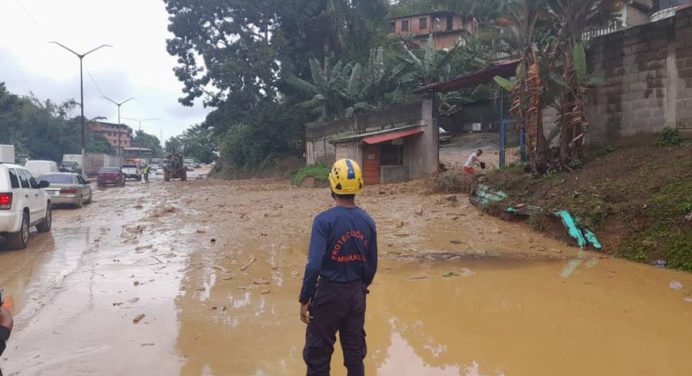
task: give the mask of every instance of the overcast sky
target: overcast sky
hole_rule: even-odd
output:
[[[26,95],[32,92],[40,99],[61,102],[71,98],[79,100],[79,61],[77,57],[48,41],[57,40],[81,54],[104,43],[115,47],[98,50],[84,59],[85,117],[105,116],[109,121],[117,122],[117,107],[103,99],[102,95],[121,101],[131,97],[137,98],[122,106],[121,116],[140,119],[157,118],[157,120],[142,123],[143,130],[159,137],[162,130],[164,139],[180,134],[189,126],[203,121],[208,111],[200,103],[191,108],[182,106],[177,100],[181,93],[182,85],[171,72],[177,61],[166,52],[168,16],[163,0],[0,0],[0,82],[4,82],[12,93]],[[122,119],[124,123],[138,129],[137,122]]]

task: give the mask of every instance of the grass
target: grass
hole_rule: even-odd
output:
[[[667,262],[668,267],[680,269],[692,272],[692,232],[683,217],[692,211],[692,181],[688,179],[680,179],[666,184],[656,193],[648,201],[638,215],[655,219],[646,224],[642,229],[624,242],[618,249],[617,253],[621,256],[635,261],[651,263],[661,258]]]
[[[431,188],[434,193],[461,193],[470,194],[475,186],[475,182],[474,178],[460,170],[453,169],[453,170],[446,171],[434,177],[431,181]]]
[[[316,184],[327,186],[328,182],[328,177],[331,169],[327,166],[321,165],[316,165],[314,166],[306,166],[302,168],[295,173],[292,178],[292,184],[297,186],[301,186],[306,178],[313,178]]]
[[[605,252],[635,261],[651,264],[664,259],[668,267],[692,272],[692,223],[685,218],[692,210],[692,144],[685,142],[679,143],[673,131],[659,139],[657,146],[649,140],[644,144],[595,151],[584,166],[572,173],[554,172],[538,177],[526,173],[519,167],[511,167],[488,174],[487,183],[496,189],[504,191],[508,196],[508,200],[502,204],[513,206],[519,203],[541,207],[547,214],[557,210],[567,210],[587,227],[595,232],[604,247]],[[529,219],[530,224],[536,229],[560,239],[565,239],[565,229],[550,216],[539,215]],[[652,159],[651,154],[660,156]]]

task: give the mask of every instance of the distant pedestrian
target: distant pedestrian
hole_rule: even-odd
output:
[[[13,328],[13,319],[11,314],[4,304],[5,303],[2,299],[2,295],[0,291],[0,356],[2,355],[6,347],[6,343],[10,336],[11,332]],[[2,376],[2,371],[0,368],[0,376]]]
[[[329,179],[335,206],[315,217],[310,241],[308,259],[299,300],[301,304],[300,319],[307,324],[306,339],[303,356],[306,363],[308,376],[330,375],[330,367],[337,331],[340,338],[344,361],[349,376],[364,376],[364,361],[367,351],[364,330],[367,288],[371,283],[377,270],[377,239],[375,222],[365,211],[356,206],[355,197],[363,188],[363,179],[361,169],[355,161],[344,159],[336,162],[330,172]]]
[[[483,150],[479,149],[477,151],[472,153],[467,160],[464,165],[464,172],[469,175],[474,176],[476,175],[475,166],[478,166],[485,169],[485,163],[480,161],[479,157],[483,154]]]
[[[151,170],[149,166],[147,164],[142,171],[143,176],[145,181],[145,183],[149,183],[149,176],[151,172]]]

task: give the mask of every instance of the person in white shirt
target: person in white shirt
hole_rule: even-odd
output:
[[[481,149],[476,150],[478,151],[472,153],[467,160],[464,165],[464,172],[472,176],[475,176],[476,174],[474,167],[475,166],[477,165],[483,167],[483,163],[479,161],[479,157],[484,153]]]

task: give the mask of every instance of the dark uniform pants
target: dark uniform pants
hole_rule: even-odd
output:
[[[306,342],[303,354],[307,367],[307,376],[328,376],[330,372],[331,357],[334,350],[335,336],[338,330],[343,353],[344,364],[348,371],[348,376],[364,376],[364,366],[363,361],[367,352],[364,327],[366,304],[366,287],[360,282],[356,282],[344,284],[328,282],[322,279],[319,283],[309,312],[313,317],[306,330]]]

